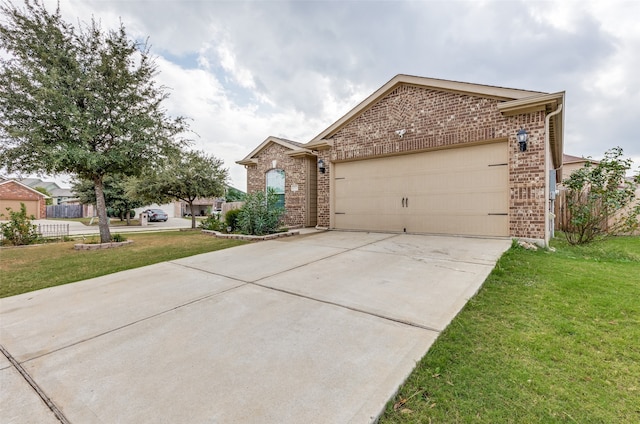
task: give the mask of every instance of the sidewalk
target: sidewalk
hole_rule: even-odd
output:
[[[146,232],[153,231],[161,231],[183,229],[191,228],[191,220],[180,218],[170,218],[165,222],[151,222],[146,226],[110,226],[111,233]],[[97,225],[88,226],[76,221],[68,220],[50,220],[43,219],[31,221],[36,225],[69,225],[69,236],[94,235],[99,233],[99,229]]]

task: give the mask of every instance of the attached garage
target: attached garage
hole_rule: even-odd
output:
[[[518,237],[547,245],[553,227],[552,178],[557,178],[562,161],[565,92],[550,93],[404,75],[397,75],[306,144],[270,137],[239,163],[247,168],[248,191],[264,190],[266,174],[277,168],[285,172],[287,184],[285,191],[286,225],[290,227],[317,223],[317,227],[328,229],[508,237]],[[308,168],[315,163],[315,170]]]
[[[7,207],[13,211],[18,212],[21,208],[21,204],[25,205],[28,216],[32,216],[38,219],[44,219],[46,216],[46,202],[47,196],[21,183],[14,180],[6,180],[0,182],[0,213],[6,215],[0,219],[8,219],[8,214]]]
[[[331,226],[335,229],[496,236],[508,236],[508,168],[507,143],[500,142],[365,160],[338,163],[334,164],[334,221]]]
[[[39,210],[39,201],[35,200],[8,200],[0,199],[0,213],[5,215],[4,219],[8,219],[8,214],[7,209],[11,209],[12,211],[17,212],[21,210],[21,204],[25,204],[26,210],[28,216],[33,216],[37,217],[40,215]]]

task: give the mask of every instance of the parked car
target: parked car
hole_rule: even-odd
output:
[[[147,209],[142,213],[146,213],[148,217],[148,221],[165,221],[165,223],[168,219],[168,214],[162,210],[160,209]]]

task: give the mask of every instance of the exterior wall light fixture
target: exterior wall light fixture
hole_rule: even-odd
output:
[[[522,128],[517,132],[517,140],[519,145],[519,149],[521,152],[525,152],[527,150],[528,134],[526,130]]]
[[[324,159],[320,159],[319,161],[318,159],[318,168],[320,173],[324,174],[326,170],[324,161],[322,160]]]

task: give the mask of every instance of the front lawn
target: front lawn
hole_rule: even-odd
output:
[[[572,247],[558,237],[552,244],[558,251],[528,251],[515,247],[506,252],[479,292],[441,335],[393,400],[389,402],[379,423],[640,423],[640,237],[620,237],[582,247]]]
[[[218,250],[243,244],[243,241],[218,239],[203,235],[199,232],[185,231],[172,231],[170,232],[138,233],[127,233],[126,238],[135,242],[127,246],[114,249],[83,251],[75,251],[73,245],[79,241],[57,243],[19,248],[3,249],[0,253],[0,297],[10,296],[30,291],[69,283],[146,265]]]

